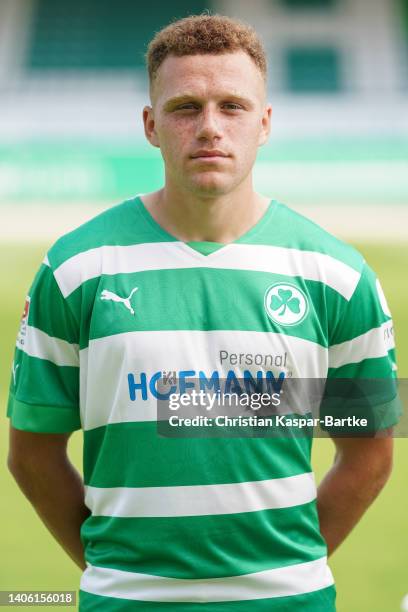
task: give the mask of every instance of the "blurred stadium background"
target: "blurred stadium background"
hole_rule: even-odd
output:
[[[2,299],[0,309],[1,397],[5,405],[14,340],[25,293],[46,249],[55,238],[101,210],[137,193],[152,190],[162,185],[163,175],[159,152],[144,141],[140,111],[148,100],[144,60],[145,46],[155,31],[175,18],[208,10],[241,18],[253,24],[265,42],[269,58],[269,93],[275,110],[270,143],[261,149],[255,171],[256,189],[300,210],[360,249],[378,273],[394,313],[399,349],[400,376],[408,376],[408,284],[408,0],[216,0],[209,2],[198,0],[158,0],[149,6],[130,0],[0,0],[0,188]],[[406,440],[397,440],[394,475],[381,496],[331,562],[339,589],[339,612],[391,612],[399,609],[399,602],[408,590],[408,548],[407,501],[408,453]],[[79,572],[55,544],[4,469],[0,473],[2,500],[0,510],[1,526],[0,589],[78,589]],[[331,441],[317,440],[313,457],[319,479],[334,459]],[[81,434],[75,433],[69,449],[77,467],[81,462]],[[1,418],[2,462],[5,467],[8,421]]]

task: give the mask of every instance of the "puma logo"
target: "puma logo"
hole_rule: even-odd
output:
[[[131,305],[130,301],[133,295],[138,289],[138,287],[133,288],[128,297],[124,298],[119,296],[113,292],[106,289],[102,291],[100,298],[103,300],[111,300],[111,301],[123,303],[125,307],[129,310],[132,315],[135,315],[135,311]]]

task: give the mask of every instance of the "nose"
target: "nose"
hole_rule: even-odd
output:
[[[199,115],[196,135],[198,139],[203,140],[212,141],[215,139],[219,139],[222,135],[222,133],[219,121],[219,117],[217,117],[217,109],[209,107],[204,107]]]

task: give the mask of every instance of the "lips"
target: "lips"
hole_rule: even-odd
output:
[[[190,156],[194,159],[201,158],[215,158],[224,157],[222,158],[228,157],[228,155],[222,151],[218,150],[200,150]]]

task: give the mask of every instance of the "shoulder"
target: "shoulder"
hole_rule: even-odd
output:
[[[281,237],[286,243],[288,247],[311,253],[319,254],[333,259],[355,270],[356,272],[361,273],[365,263],[364,258],[360,252],[352,246],[332,234],[310,219],[287,206],[279,202],[276,202],[276,223],[279,229],[284,228],[284,231],[280,231]]]
[[[50,267],[54,270],[69,260],[84,253],[99,249],[105,246],[109,246],[133,244],[143,241],[146,228],[142,218],[139,213],[138,196],[120,203],[102,212],[72,231],[60,237],[53,245],[46,256]]]
[[[275,266],[291,275],[301,278],[308,282],[319,283],[313,286],[319,287],[324,294],[334,290],[337,298],[349,301],[358,285],[365,266],[365,259],[354,247],[339,239],[310,219],[279,202],[274,201],[273,213],[256,238],[258,244],[266,245],[273,248],[264,250],[265,255],[274,259]]]

